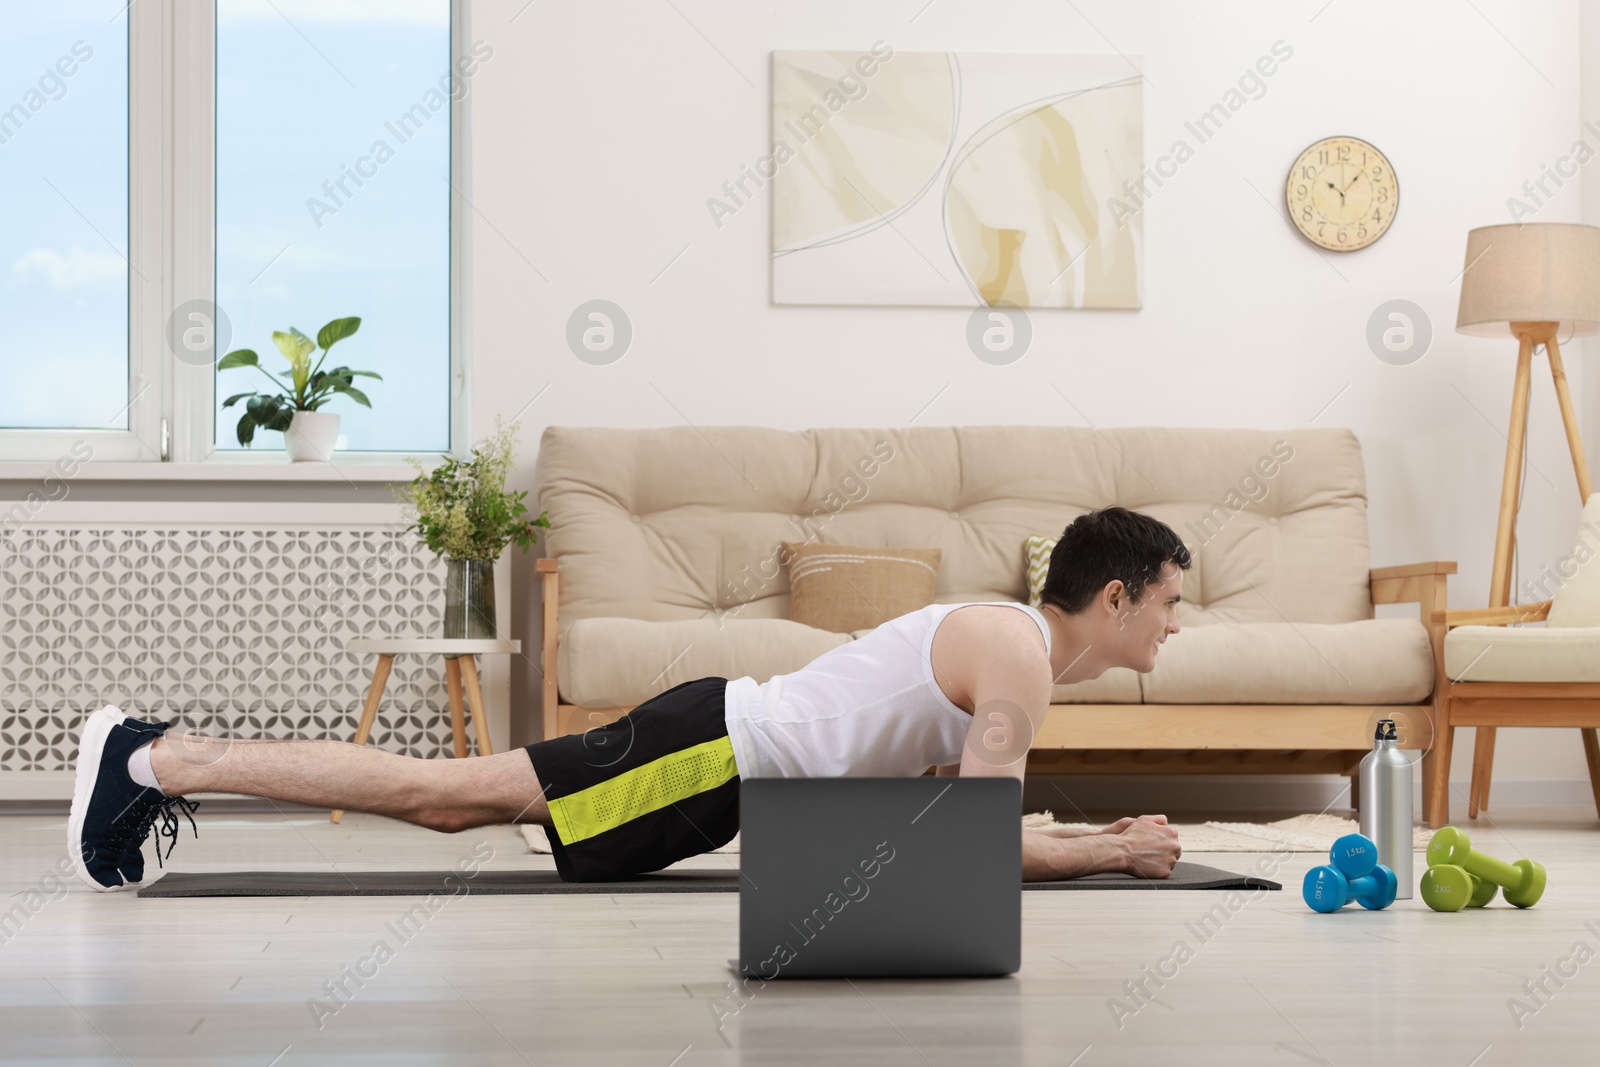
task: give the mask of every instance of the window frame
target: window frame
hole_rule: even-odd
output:
[[[184,464],[199,479],[226,477],[228,468],[289,465],[280,450],[236,453],[214,447],[215,369],[176,359],[166,344],[169,311],[190,300],[215,301],[215,169],[216,1],[180,4],[130,4],[119,17],[128,18],[129,122],[128,331],[129,429],[0,429],[0,463],[58,460],[81,441],[93,448],[93,462]],[[469,407],[470,332],[469,327],[470,210],[461,193],[470,189],[470,92],[450,99],[449,314],[448,454],[465,457],[470,452]],[[450,60],[454,71],[470,47],[468,0],[450,0]],[[422,449],[408,451],[341,451],[334,456],[338,464],[396,465],[408,454],[425,460],[437,453]]]

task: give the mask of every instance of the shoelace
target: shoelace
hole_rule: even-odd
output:
[[[170,838],[170,843],[166,851],[170,855],[180,828],[177,816],[172,809],[176,806],[189,821],[197,840],[198,829],[191,815],[198,809],[199,803],[182,796],[163,796],[157,801],[147,801],[136,817],[126,824],[127,832],[117,835],[111,847],[137,849],[159,816],[162,825],[156,830],[157,837],[155,850],[159,867],[164,867],[160,841],[162,837]]]

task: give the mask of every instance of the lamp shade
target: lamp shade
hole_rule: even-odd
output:
[[[1506,337],[1512,322],[1559,322],[1561,334],[1576,335],[1600,333],[1600,227],[1563,223],[1525,223],[1488,226],[1469,231],[1456,328],[1461,334]]]

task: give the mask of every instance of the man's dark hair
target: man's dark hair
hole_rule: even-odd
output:
[[[1163,567],[1170,560],[1186,571],[1192,564],[1191,552],[1168,525],[1147,515],[1118,506],[1111,506],[1082,514],[1066,527],[1053,550],[1041,597],[1042,602],[1054,604],[1069,615],[1085,611],[1111,580],[1121,580],[1133,601],[1138,602],[1150,582],[1159,581]]]

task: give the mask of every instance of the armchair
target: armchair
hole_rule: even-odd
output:
[[[1507,629],[1514,624],[1549,620],[1553,600],[1529,604],[1477,609],[1433,612],[1433,623],[1445,631],[1445,677],[1440,679],[1434,760],[1445,772],[1428,777],[1430,826],[1438,827],[1448,821],[1448,774],[1454,730],[1458,726],[1479,727],[1468,801],[1468,816],[1474,818],[1488,803],[1496,727],[1579,727],[1598,813],[1600,803],[1600,626],[1563,626],[1524,630]]]

